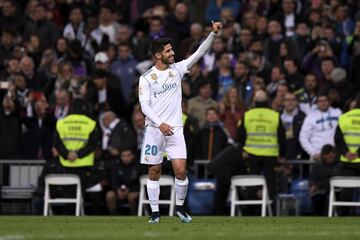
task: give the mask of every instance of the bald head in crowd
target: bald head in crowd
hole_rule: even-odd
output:
[[[269,99],[267,93],[265,91],[261,90],[259,91],[257,91],[254,96],[254,102],[257,103],[267,103]]]

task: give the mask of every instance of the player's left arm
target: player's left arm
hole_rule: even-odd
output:
[[[206,39],[199,47],[190,57],[186,59],[181,62],[186,69],[186,71],[190,69],[193,65],[201,59],[211,47],[216,35],[222,28],[222,23],[220,22],[213,22],[212,20],[212,24],[213,30]]]

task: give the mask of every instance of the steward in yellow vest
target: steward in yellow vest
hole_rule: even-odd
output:
[[[340,154],[340,163],[341,161],[340,174],[342,176],[360,176],[360,95],[358,95],[355,104],[355,108],[341,115],[338,121],[338,124],[335,133],[335,142],[336,148]],[[353,188],[343,188],[340,195],[340,201],[353,201]],[[345,216],[349,214],[351,208],[347,207],[341,207],[338,211],[338,215]]]
[[[56,127],[54,146],[59,153],[59,159],[62,166],[69,168],[90,167],[94,165],[95,149],[97,140],[96,131],[96,122],[86,115],[89,107],[88,103],[82,99],[76,99],[72,102],[70,115],[58,121]]]
[[[278,160],[284,157],[286,149],[285,140],[285,130],[281,122],[279,113],[269,108],[269,99],[265,91],[257,91],[254,97],[254,108],[245,112],[244,119],[238,130],[238,135],[239,143],[243,146],[244,154],[244,160],[247,160],[249,174],[258,175],[264,174],[269,189],[270,199],[275,195],[275,167]]]
[[[341,162],[348,163],[360,163],[360,108],[356,108],[341,115],[338,122],[338,128],[336,129],[335,140],[336,145],[339,150],[341,155],[340,158]]]

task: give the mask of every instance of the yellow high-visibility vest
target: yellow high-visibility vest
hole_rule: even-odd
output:
[[[89,139],[90,135],[94,130],[96,126],[96,122],[88,117],[84,115],[75,114],[71,114],[57,122],[56,128],[59,134],[61,140],[65,146],[69,151],[76,151],[84,147],[87,143]],[[65,167],[78,167],[93,166],[94,162],[95,153],[93,152],[88,155],[82,158],[77,159],[72,162],[60,156],[60,163]]]
[[[257,156],[278,156],[279,154],[278,138],[277,134],[279,123],[279,113],[270,109],[266,108],[255,108],[246,112],[244,118],[244,126],[246,130],[247,135],[245,143],[244,150],[248,153]]]
[[[346,143],[348,147],[350,152],[355,153],[357,153],[356,152],[360,146],[360,109],[354,109],[340,116],[338,121],[339,127],[343,135],[345,143]],[[360,161],[360,157],[351,161],[344,156],[342,154],[340,158],[341,162],[359,163]]]

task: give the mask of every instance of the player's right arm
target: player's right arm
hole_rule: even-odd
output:
[[[159,127],[162,133],[166,136],[172,135],[173,134],[172,129],[172,127],[162,121],[155,113],[151,107],[151,97],[150,84],[146,79],[145,77],[141,76],[139,82],[139,100],[142,112],[143,112],[146,117],[147,117]]]

